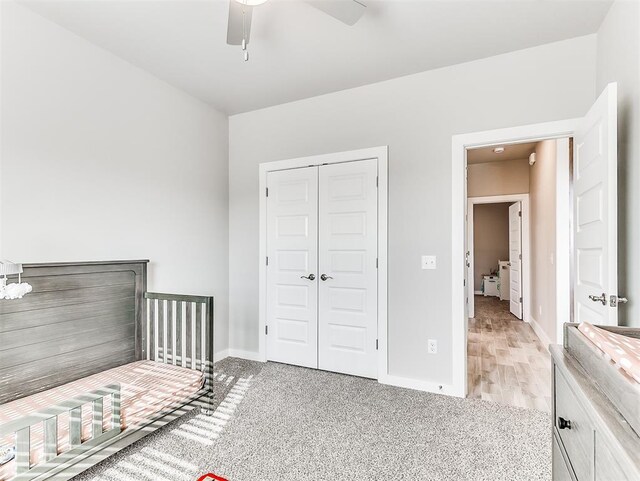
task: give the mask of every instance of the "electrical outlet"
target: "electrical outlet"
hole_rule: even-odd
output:
[[[437,340],[429,339],[428,342],[428,353],[431,354],[436,354],[437,352]]]
[[[436,256],[428,255],[423,255],[421,261],[421,265],[422,269],[436,269],[437,267],[437,261]]]

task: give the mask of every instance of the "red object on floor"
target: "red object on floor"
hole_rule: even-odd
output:
[[[197,481],[229,481],[225,478],[223,478],[214,474],[210,473],[209,473],[200,477]]]

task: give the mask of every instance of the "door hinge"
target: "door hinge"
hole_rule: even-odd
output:
[[[266,264],[268,267],[269,263],[269,259],[267,255],[266,260]]]
[[[522,257],[522,254],[519,254],[519,258],[521,261]]]
[[[269,194],[269,190],[267,186],[266,191],[266,196],[267,198]]]
[[[522,217],[522,211],[519,211],[518,213],[519,217]]]
[[[523,299],[521,296],[519,299],[519,303],[522,303]]]
[[[268,325],[266,325],[265,328],[265,335],[268,335]]]
[[[463,282],[463,286],[466,287],[466,279],[464,279]]]
[[[376,259],[376,269],[377,269],[379,265],[379,261],[377,257]]]
[[[379,185],[379,178],[377,175],[376,180],[376,187],[380,186]]]
[[[379,342],[377,338],[376,340],[376,350],[380,349],[379,348]]]

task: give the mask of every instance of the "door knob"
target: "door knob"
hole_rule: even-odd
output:
[[[612,307],[616,307],[620,304],[628,303],[628,299],[624,297],[620,297],[616,295],[611,295],[610,298],[610,306]]]
[[[325,275],[327,274],[322,274],[321,277],[320,277],[322,281],[325,281],[329,279],[333,279],[333,277],[329,276]]]
[[[315,280],[316,276],[312,273],[307,276],[301,276],[301,278],[307,279],[311,281]]]
[[[601,296],[589,295],[589,299],[593,301],[594,302],[601,302],[603,306],[607,304],[606,294],[604,293],[603,292]]]

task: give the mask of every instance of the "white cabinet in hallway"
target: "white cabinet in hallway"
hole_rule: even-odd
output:
[[[377,260],[378,216],[377,159],[371,159],[272,172],[267,175],[268,196],[267,201],[267,359],[275,361],[372,378],[377,378],[377,317],[378,289]]]

